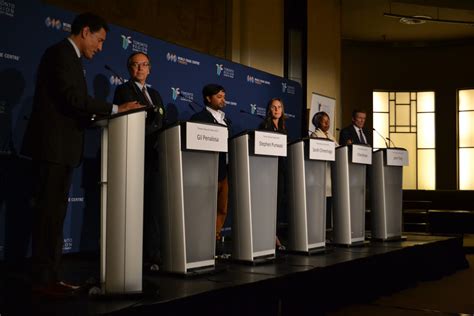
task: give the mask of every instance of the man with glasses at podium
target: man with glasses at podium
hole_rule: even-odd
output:
[[[158,168],[158,154],[155,148],[159,129],[164,125],[165,115],[162,99],[158,91],[148,86],[146,82],[151,70],[151,63],[148,55],[142,52],[133,52],[127,60],[127,66],[130,76],[130,80],[116,88],[114,96],[114,103],[119,104],[124,102],[135,101],[143,105],[150,106],[147,112],[145,128],[145,160],[144,183],[144,209],[143,256],[143,260],[146,271],[158,271],[161,261],[160,246],[159,217],[157,213],[158,205],[156,190],[156,183]]]
[[[342,129],[340,133],[339,142],[340,145],[361,144],[367,144],[372,145],[371,138],[366,128],[364,128],[367,115],[365,111],[356,109],[352,113],[352,124]]]

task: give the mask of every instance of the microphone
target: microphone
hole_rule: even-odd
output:
[[[389,138],[387,137],[386,139],[390,142],[391,142],[394,148],[396,148],[396,146],[393,141]]]
[[[108,65],[104,65],[105,69],[106,69],[113,73],[119,80],[123,85],[124,81],[122,77],[109,66]]]
[[[389,142],[388,144],[387,141],[388,138],[386,138],[382,135],[374,128],[373,127],[373,131],[375,131],[377,135],[378,134],[382,139],[383,137],[384,142],[386,146],[386,148],[390,148]]]
[[[241,109],[240,112],[242,113],[246,113],[244,114],[250,115],[255,117],[255,116],[263,120],[267,117],[265,117],[257,114],[253,114],[247,111]]]

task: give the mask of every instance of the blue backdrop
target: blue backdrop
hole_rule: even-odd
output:
[[[202,104],[201,88],[208,83],[218,83],[226,88],[227,105],[225,111],[233,123],[233,132],[238,133],[247,129],[255,129],[261,121],[259,115],[264,116],[267,102],[271,97],[279,97],[283,99],[288,117],[289,141],[298,138],[301,130],[302,92],[298,83],[251,68],[175,45],[112,24],[103,49],[92,61],[83,61],[90,93],[97,98],[112,100],[115,87],[120,83],[115,75],[104,68],[106,64],[127,79],[126,59],[134,51],[144,51],[151,57],[152,67],[148,83],[160,92],[166,107],[169,120],[187,120],[194,112],[182,96]],[[31,188],[30,160],[13,154],[19,150],[31,110],[36,70],[42,54],[46,48],[67,36],[75,14],[32,0],[13,1],[1,0],[0,5],[0,31],[2,42],[0,53],[0,180],[0,256],[14,257],[24,255],[28,246],[31,223],[31,210],[29,200]],[[64,252],[98,249],[99,233],[99,163],[98,158],[100,138],[100,130],[87,130],[84,160],[80,168],[75,171],[70,196],[68,213],[64,228]]]

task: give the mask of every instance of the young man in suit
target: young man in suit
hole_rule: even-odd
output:
[[[191,117],[191,121],[219,124],[227,126],[230,136],[231,132],[231,121],[225,117],[225,113],[221,110],[225,107],[225,88],[216,84],[209,84],[204,87],[202,91],[205,108]],[[221,241],[221,231],[226,220],[228,204],[228,183],[226,157],[226,153],[219,153],[218,180],[217,210],[216,227],[216,255],[223,255],[223,247]]]
[[[24,138],[22,153],[32,158],[35,182],[35,190],[33,198],[34,216],[32,238],[32,279],[34,292],[49,296],[58,296],[69,295],[79,288],[61,281],[59,271],[63,240],[63,226],[68,204],[68,195],[72,178],[73,169],[81,163],[83,154],[84,130],[93,115],[108,115],[141,107],[137,102],[128,102],[119,106],[92,98],[88,94],[81,57],[92,59],[95,54],[101,51],[108,29],[106,22],[100,17],[90,13],[83,13],[76,17],[71,26],[71,36],[48,48],[42,56],[38,71],[32,112]]]
[[[160,248],[159,217],[157,212],[156,189],[156,182],[158,167],[158,154],[156,151],[155,146],[157,139],[157,132],[164,124],[165,113],[161,96],[155,89],[148,87],[146,81],[150,73],[151,67],[151,63],[148,55],[142,52],[136,52],[131,54],[127,60],[127,66],[130,76],[130,80],[116,88],[114,98],[114,103],[120,103],[132,101],[136,101],[144,105],[151,106],[147,111],[145,130],[145,164],[144,187],[144,220],[143,243],[143,260],[146,270],[158,271],[161,260]]]
[[[352,125],[346,127],[341,130],[339,140],[339,145],[360,144],[367,144],[371,145],[372,141],[369,133],[364,127],[367,115],[365,111],[356,109],[352,113]]]

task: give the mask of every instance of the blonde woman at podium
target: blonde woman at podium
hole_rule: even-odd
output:
[[[322,111],[317,113],[312,117],[312,122],[315,127],[315,131],[311,134],[310,138],[323,138],[331,140],[335,142],[337,147],[339,145],[337,142],[335,137],[329,132],[330,124],[330,117],[326,112]],[[326,167],[326,227],[332,228],[332,194],[331,171],[331,166],[329,162],[327,162]]]
[[[283,101],[279,98],[273,98],[268,101],[267,105],[266,116],[263,122],[259,125],[259,129],[262,130],[271,131],[281,133],[286,135],[288,133],[285,122],[286,118],[284,111],[284,106]],[[286,190],[285,186],[286,172],[286,157],[279,157],[278,166],[277,212],[277,223],[283,220],[286,208]],[[280,241],[278,235],[276,237],[276,249],[280,251],[286,250],[286,248]]]

